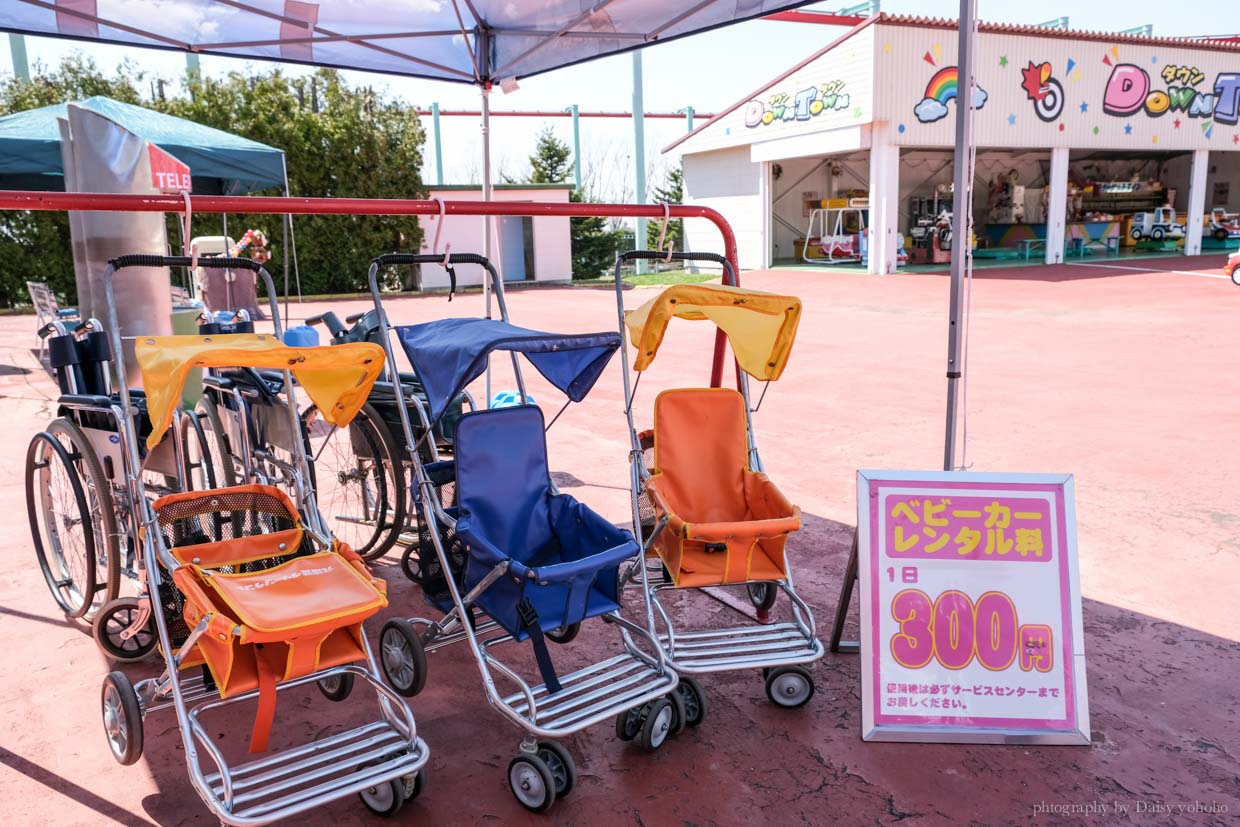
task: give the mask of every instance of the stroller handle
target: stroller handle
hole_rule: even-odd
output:
[[[149,254],[128,254],[114,258],[108,262],[115,271],[129,267],[191,267],[195,264],[190,256],[164,256]],[[264,273],[261,264],[251,259],[236,257],[204,257],[199,258],[195,265],[202,268],[217,269],[247,269],[257,273]]]
[[[722,266],[731,278],[724,282],[736,284],[736,274],[732,263],[725,257],[714,253],[698,252],[672,252],[670,261],[690,262],[695,261],[712,263]],[[616,274],[619,279],[621,265],[626,261],[645,260],[653,260],[664,261],[668,260],[667,254],[658,251],[646,250],[631,250],[618,254],[616,265]]]
[[[488,273],[493,285],[500,280],[491,260],[484,256],[472,253],[448,254],[424,254],[390,253],[378,256],[372,262],[372,270],[382,266],[433,264],[439,264],[447,270],[450,280],[449,295],[455,294],[457,286],[454,264],[472,264],[482,267]]]

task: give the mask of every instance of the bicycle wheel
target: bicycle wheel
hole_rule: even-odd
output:
[[[95,543],[96,589],[92,605],[87,609],[86,616],[92,618],[98,609],[119,596],[121,583],[121,567],[120,538],[111,482],[107,477],[102,464],[88,438],[75,422],[65,418],[60,418],[50,422],[46,430],[62,444],[75,467],[87,501]]]
[[[42,572],[55,600],[68,618],[80,618],[89,611],[94,601],[96,578],[95,538],[86,494],[72,460],[57,437],[42,431],[32,439],[28,449],[26,463],[26,492],[29,520],[37,558]]]
[[[303,414],[302,420],[309,442],[312,482],[319,508],[333,534],[367,560],[377,559],[391,548],[404,528],[406,505],[403,467],[390,432],[368,402],[346,428],[340,428],[326,422],[312,404]]]

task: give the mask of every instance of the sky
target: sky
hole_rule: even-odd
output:
[[[782,22],[754,21],[642,50],[644,104],[647,112],[674,112],[690,105],[698,112],[719,112],[843,33],[843,28]],[[978,0],[979,16],[988,21],[1029,24],[1069,15],[1071,28],[1110,31],[1153,23],[1155,35],[1171,36],[1240,33],[1240,0],[1219,0],[1215,3],[1170,4],[1163,0],[1043,0],[1031,14],[1029,0]],[[521,81],[517,92],[492,94],[492,110],[562,110],[575,103],[583,111],[631,111],[634,65],[631,55],[620,55]],[[582,119],[581,126],[583,169],[589,188],[606,200],[632,200],[634,191],[634,127],[625,119]],[[75,50],[89,56],[108,74],[127,58],[151,74],[173,80],[184,76],[185,63],[183,54],[40,38],[26,38],[29,62],[54,66]],[[558,137],[571,145],[570,119],[498,118],[492,120],[492,146],[496,180],[525,173],[538,131],[549,123]],[[472,86],[347,71],[351,83],[369,85],[389,95],[424,108],[437,101],[443,109],[478,109],[479,93]],[[476,184],[480,179],[481,142],[477,117],[441,118],[446,184]],[[679,159],[659,151],[686,130],[684,120],[647,120],[645,126],[646,165],[652,189]],[[955,18],[959,0],[882,0],[883,12]],[[203,55],[200,66],[207,75],[267,68],[263,63]],[[434,184],[433,141],[428,139],[423,180]],[[0,38],[0,72],[11,72],[8,38]],[[838,9],[852,0],[836,0],[809,7],[821,10]],[[309,71],[301,66],[287,66],[291,75]]]

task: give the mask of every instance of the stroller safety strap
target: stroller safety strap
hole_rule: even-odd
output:
[[[537,613],[529,599],[525,598],[519,603],[518,610],[522,627],[530,635],[530,640],[540,672],[549,694],[558,693],[562,688],[554,668],[539,621]]]
[[[191,370],[195,368],[245,367],[263,369],[290,370],[327,421],[341,427],[349,424],[365,403],[385,363],[381,346],[371,343],[352,343],[320,347],[296,348],[283,345],[274,336],[257,334],[232,334],[220,336],[138,336],[134,350],[142,372],[152,430],[147,439],[148,448],[155,448],[170,425],[174,411],[180,404],[183,387]]]

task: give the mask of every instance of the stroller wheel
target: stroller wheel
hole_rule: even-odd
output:
[[[420,637],[414,625],[405,619],[396,618],[388,621],[383,627],[380,638],[381,664],[386,680],[403,697],[414,697],[424,688],[427,675],[427,665],[425,651]]]
[[[550,808],[556,797],[556,784],[551,770],[543,759],[537,755],[521,754],[512,759],[508,768],[509,784],[514,796],[520,804],[528,810],[537,813],[543,812]]]
[[[153,625],[150,620],[126,640],[121,634],[131,627],[142,609],[142,599],[135,597],[124,597],[108,602],[96,616],[93,622],[93,634],[98,645],[112,659],[123,662],[129,662],[141,660],[153,651],[158,641]]]
[[[577,637],[581,626],[579,622],[544,633],[546,638],[558,644],[567,644]]]
[[[620,713],[616,719],[616,731],[617,737],[624,741],[632,741],[640,733],[642,725],[642,716],[645,706],[639,706]]]
[[[671,705],[673,712],[672,723],[667,736],[674,737],[680,735],[687,725],[687,719],[685,703],[677,688],[665,696]]]
[[[747,584],[747,590],[750,601],[759,612],[769,611],[774,605],[778,596],[778,588],[775,583],[767,582]]]
[[[671,702],[667,698],[663,697],[654,700],[647,706],[641,731],[640,740],[643,749],[649,752],[657,750],[664,742],[670,733],[674,722],[675,712]]]
[[[685,711],[685,723],[690,727],[696,727],[700,725],[706,716],[707,704],[703,689],[700,683],[690,676],[681,675],[676,691],[682,701]]]
[[[122,765],[131,765],[140,758],[143,748],[143,727],[140,703],[133,685],[123,672],[113,671],[106,676],[101,692],[101,706],[104,727],[109,746],[115,759]]]
[[[370,812],[382,817],[391,817],[397,814],[404,804],[406,786],[404,781],[398,778],[378,783],[359,792],[359,796],[363,803]]]
[[[539,741],[537,747],[537,755],[547,766],[552,776],[557,797],[562,797],[568,795],[575,785],[577,774],[574,761],[568,750],[558,743],[553,741]]]
[[[354,675],[350,673],[340,673],[318,680],[317,685],[322,694],[330,701],[339,702],[349,697],[354,685]]]
[[[766,692],[771,701],[778,706],[786,708],[796,708],[804,705],[812,698],[815,688],[811,673],[803,666],[796,665],[772,668],[766,678]]]
[[[425,786],[425,770],[420,770],[412,776],[406,776],[402,777],[404,799],[407,801],[415,799],[420,795]]]

